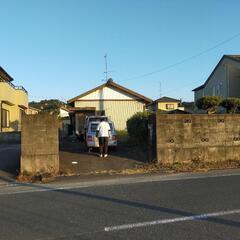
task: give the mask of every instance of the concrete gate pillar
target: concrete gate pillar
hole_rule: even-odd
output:
[[[30,174],[32,175],[42,173],[58,174],[59,170],[59,150],[58,127],[58,120],[55,115],[43,114],[37,115],[27,115],[23,116],[22,121],[21,146],[21,157],[20,168],[22,174]]]

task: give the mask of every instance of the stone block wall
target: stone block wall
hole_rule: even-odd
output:
[[[21,164],[20,162],[21,169],[21,173],[35,174],[38,173],[46,173],[57,174],[59,171],[59,150],[58,127],[58,121],[56,116],[52,115],[44,114],[45,115],[27,115],[23,117],[22,122],[21,147]]]
[[[216,114],[212,115],[200,114],[199,115],[195,114],[184,115],[176,114],[172,115],[164,114],[156,114],[156,157],[158,162],[171,164],[175,162],[186,162],[195,160],[206,161],[217,161],[236,160],[240,160],[240,114]]]

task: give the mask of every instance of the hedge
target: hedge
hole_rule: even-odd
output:
[[[130,137],[131,138],[136,141],[137,144],[147,144],[148,140],[148,120],[151,114],[153,113],[145,112],[139,112],[135,114],[127,121],[127,127],[128,133]]]

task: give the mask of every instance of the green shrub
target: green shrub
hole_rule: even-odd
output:
[[[134,139],[134,142],[135,140],[137,144],[147,144],[148,140],[148,120],[151,114],[153,113],[145,112],[141,112],[134,114],[127,122],[127,128],[130,138]]]
[[[123,142],[128,140],[128,136],[129,138],[127,130],[118,130],[116,131],[118,140],[123,141]]]
[[[207,111],[207,113],[213,113],[215,112],[217,107],[219,106],[221,102],[221,98],[217,96],[206,96],[202,97],[197,100],[196,105],[199,109]]]
[[[240,98],[231,97],[226,99],[225,99],[219,104],[226,109],[227,113],[236,113],[240,107]]]

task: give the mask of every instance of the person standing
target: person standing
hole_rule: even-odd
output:
[[[105,119],[101,119],[101,121],[97,127],[96,132],[96,136],[97,136],[99,141],[99,145],[100,157],[107,157],[108,155],[108,141],[111,133],[111,129],[109,124]]]

